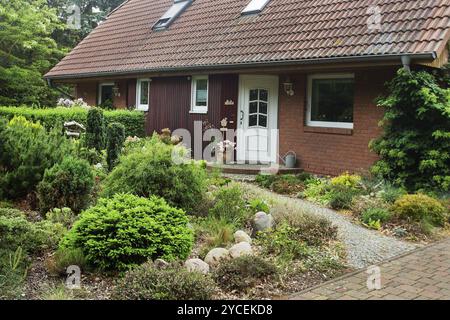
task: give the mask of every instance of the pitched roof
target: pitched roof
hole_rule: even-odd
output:
[[[50,78],[81,77],[98,74],[144,72],[187,69],[198,67],[227,66],[241,64],[284,62],[360,56],[381,56],[406,54],[439,53],[443,51],[450,36],[450,1],[444,0],[271,0],[263,12],[255,16],[241,16],[241,12],[250,0],[197,0],[164,31],[153,31],[152,26],[166,11],[173,4],[173,0],[128,0],[102,23],[45,76]],[[371,12],[367,9],[372,5],[378,5],[382,14],[381,30],[370,30],[367,25]]]

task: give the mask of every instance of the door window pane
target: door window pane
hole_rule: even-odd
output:
[[[253,89],[251,90],[250,91],[250,101],[257,101],[258,99],[258,91],[257,89]]]
[[[267,125],[267,116],[260,115],[259,118],[259,126],[261,127],[265,127],[266,129]]]
[[[268,128],[268,98],[269,94],[267,89],[251,89],[249,92],[249,127],[259,127]]]
[[[257,113],[258,111],[258,102],[250,102],[250,106],[249,111],[250,114]]]
[[[109,103],[111,103],[112,105],[113,99],[113,85],[102,85],[101,88],[101,97],[100,104],[103,105]]]
[[[253,127],[258,125],[258,116],[256,115],[251,115],[249,118],[249,127]]]
[[[259,99],[262,101],[266,101],[267,103],[268,99],[268,91],[266,90],[260,90]]]
[[[263,114],[267,114],[267,103],[263,102],[260,102],[259,107],[259,113]]]

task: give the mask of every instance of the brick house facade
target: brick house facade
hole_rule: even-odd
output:
[[[311,173],[336,175],[346,171],[365,171],[378,159],[369,149],[368,144],[381,133],[378,123],[384,114],[374,101],[385,91],[384,84],[393,77],[398,69],[419,66],[440,67],[448,62],[448,42],[450,38],[450,4],[447,0],[427,1],[416,0],[400,1],[381,1],[382,23],[378,26],[368,26],[371,17],[366,2],[358,0],[336,0],[331,7],[328,1],[293,1],[288,4],[282,0],[127,0],[66,57],[45,76],[53,85],[70,83],[76,85],[76,98],[81,98],[91,106],[112,102],[115,108],[136,108],[147,113],[146,132],[151,134],[164,128],[185,129],[195,136],[197,122],[219,128],[237,131],[237,160],[243,162],[282,162],[287,152],[296,152],[299,168]],[[221,126],[226,118],[226,127]]]

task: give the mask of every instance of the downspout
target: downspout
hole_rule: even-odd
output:
[[[409,55],[405,55],[401,57],[401,59],[404,70],[408,72],[409,74],[411,71],[411,57]]]
[[[75,97],[72,96],[66,92],[62,90],[56,86],[54,85],[53,81],[49,78],[47,78],[47,83],[50,88],[54,89],[63,95],[71,99],[71,100],[75,100]]]

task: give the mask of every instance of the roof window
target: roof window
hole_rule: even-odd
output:
[[[243,15],[246,15],[257,14],[261,12],[269,2],[271,0],[251,0],[251,1],[242,12]]]
[[[174,0],[174,3],[166,12],[154,25],[152,28],[154,30],[162,30],[167,29],[172,22],[180,15],[181,15],[186,8],[194,1],[192,0]]]

